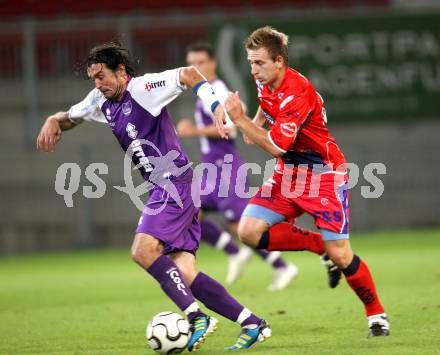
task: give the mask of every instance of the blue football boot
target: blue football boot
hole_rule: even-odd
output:
[[[212,333],[217,329],[217,325],[218,321],[216,318],[212,317],[203,314],[193,319],[190,323],[191,336],[187,344],[188,351],[196,351],[202,344],[205,340],[208,335]]]
[[[245,350],[252,347],[258,343],[256,342],[262,342],[271,336],[272,331],[270,327],[267,322],[263,318],[260,322],[258,326],[254,328],[243,328],[235,344],[225,349],[226,350],[236,351],[237,350]]]

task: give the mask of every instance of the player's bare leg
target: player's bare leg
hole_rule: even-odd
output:
[[[269,229],[267,222],[259,218],[250,216],[242,216],[240,220],[238,228],[237,233],[241,242],[250,247],[255,248],[258,246],[262,235],[265,232]]]
[[[203,273],[197,271],[196,266],[195,256],[190,253],[181,251],[170,255],[177,265],[181,270],[186,282],[190,285],[193,295],[205,305],[209,309],[231,320],[240,324],[242,328],[242,333],[249,333],[253,335],[247,339],[247,343],[242,347],[249,347],[255,345],[258,341],[262,341],[271,335],[271,330],[266,321],[258,317],[232,297],[224,287],[214,279]],[[217,322],[214,318],[208,316],[207,323],[207,334],[215,330]]]
[[[145,269],[147,269],[162,255],[163,245],[159,240],[148,234],[140,233],[136,234],[131,248],[132,258],[138,265]]]
[[[325,245],[328,255],[333,261],[342,271],[346,278],[347,282],[364,304],[369,326],[369,336],[385,336],[389,335],[390,325],[386,314],[377,294],[374,282],[367,266],[360,258],[353,253],[350,243],[348,239],[325,241]]]
[[[190,288],[179,266],[170,258],[162,254],[163,246],[161,242],[153,236],[142,233],[137,233],[132,244],[132,257],[134,261],[149,273],[152,277],[156,279],[165,293],[187,316],[190,323],[193,324],[200,321],[200,319],[208,321],[209,317],[202,313],[199,306],[195,300]],[[204,331],[199,332],[194,332],[190,340],[192,342],[188,348],[190,351],[201,345],[206,336]],[[192,269],[188,269],[185,274],[191,275]],[[190,267],[190,265],[181,265],[184,267]]]

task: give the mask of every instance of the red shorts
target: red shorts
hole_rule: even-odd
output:
[[[284,216],[286,220],[293,223],[296,218],[300,216],[305,212],[313,216],[315,221],[315,225],[320,229],[325,229],[340,234],[348,234],[349,228],[349,209],[348,202],[349,198],[347,186],[348,180],[348,174],[330,172],[312,175],[310,172],[302,175],[294,173],[289,176],[275,173],[272,178],[265,182],[254,197],[248,203],[264,207]]]

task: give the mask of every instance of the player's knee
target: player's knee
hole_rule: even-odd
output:
[[[132,245],[131,252],[131,256],[133,261],[142,266],[143,263],[145,258],[143,252],[138,246]]]
[[[326,251],[331,260],[341,269],[345,269],[351,262],[353,258],[353,253],[350,247],[348,246],[329,245],[329,243],[326,243]]]
[[[261,236],[261,234],[256,231],[249,226],[240,223],[238,227],[238,236],[241,242],[246,245],[252,247],[256,247]]]
[[[238,225],[237,233],[239,238],[241,242],[248,246],[255,248],[258,246],[263,233],[268,230],[268,223],[258,218],[245,216],[242,216]]]
[[[131,251],[131,256],[133,260],[143,268],[147,268],[161,255],[160,244],[158,240],[152,239],[142,238],[137,236],[132,246]]]
[[[350,264],[350,260],[344,253],[338,252],[334,252],[332,253],[328,253],[328,254],[330,258],[340,269],[344,269]]]

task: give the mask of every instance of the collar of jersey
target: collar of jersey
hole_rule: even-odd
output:
[[[292,74],[293,70],[292,68],[288,67],[286,70],[281,83],[279,87],[274,91],[272,92],[268,89],[267,85],[263,86],[265,87],[266,94],[269,96],[276,95],[280,92],[285,90],[286,83],[288,79]]]

